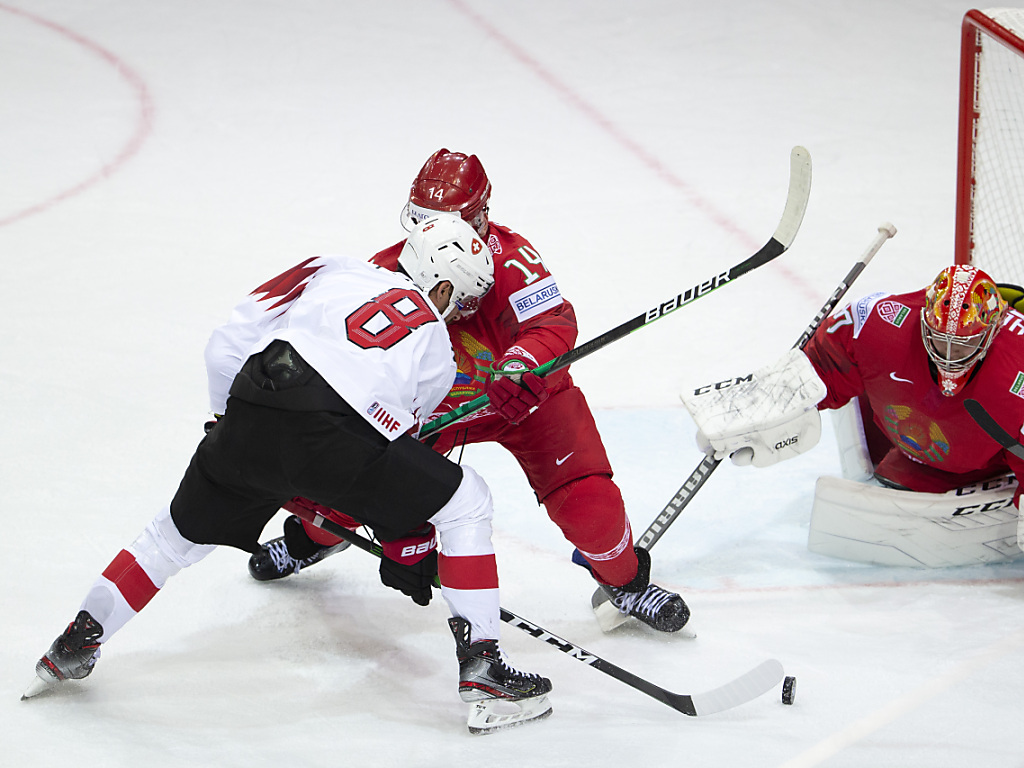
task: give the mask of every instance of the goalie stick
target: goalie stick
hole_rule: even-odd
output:
[[[783,680],[784,671],[780,662],[774,659],[767,660],[735,679],[713,690],[691,695],[674,693],[647,681],[587,650],[505,609],[500,607],[501,620],[552,646],[574,659],[606,674],[688,716],[701,716],[713,714],[742,705],[771,690]],[[365,537],[304,508],[298,508],[292,513],[328,532],[351,542],[361,549],[379,558],[383,557],[382,548]],[[436,575],[433,584],[440,586]]]
[[[707,454],[659,514],[636,541],[636,545],[649,550],[661,537],[667,529],[678,517],[722,461]],[[878,233],[865,252],[842,280],[795,343],[793,348],[803,348],[821,323],[835,308],[851,286],[885,242],[896,234],[896,229],[889,221],[877,226]],[[624,622],[629,618],[612,605],[606,592],[598,587],[592,596],[592,607],[602,628],[608,632]]]
[[[808,202],[811,178],[811,161],[809,153],[805,148],[798,146],[792,149],[790,159],[790,179],[787,199],[782,217],[773,235],[764,246],[746,260],[671,297],[643,313],[534,369],[533,373],[542,377],[567,367],[575,362],[684,306],[704,297],[724,285],[775,259],[790,247],[800,227]],[[482,395],[423,425],[418,438],[423,439],[444,428],[487,406],[489,401],[488,395]]]
[[[1024,460],[1024,446],[1002,427],[988,411],[976,400],[968,398],[964,400],[964,407],[977,424],[991,437],[1005,449],[1020,459]]]

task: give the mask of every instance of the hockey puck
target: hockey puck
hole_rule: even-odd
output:
[[[788,676],[784,678],[782,689],[782,700],[783,704],[790,705],[794,704],[796,684],[796,678],[792,676]]]

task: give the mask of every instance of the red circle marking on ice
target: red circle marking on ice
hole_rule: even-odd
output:
[[[0,3],[0,10],[23,18],[33,23],[46,28],[73,42],[110,65],[129,85],[135,93],[138,104],[138,119],[132,135],[116,156],[87,178],[47,199],[16,212],[0,218],[0,226],[8,225],[44,211],[80,193],[117,172],[139,149],[151,131],[153,123],[153,104],[147,87],[142,78],[114,54],[100,45],[65,27],[26,11]]]

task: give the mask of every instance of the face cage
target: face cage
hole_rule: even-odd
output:
[[[453,310],[458,311],[460,320],[470,317],[478,311],[482,297],[470,296],[458,299],[454,297],[450,300],[447,306],[441,313],[442,317],[447,318]]]
[[[998,326],[992,325],[984,332],[964,337],[935,330],[926,324],[923,309],[921,315],[921,330],[923,343],[929,359],[941,370],[952,374],[967,370],[983,358],[992,342]],[[955,358],[954,351],[959,353]],[[941,351],[945,347],[945,354]]]
[[[454,303],[460,314],[460,318],[464,319],[470,317],[478,311],[482,297],[467,297],[462,300],[455,300]]]
[[[445,211],[438,211],[423,208],[414,204],[410,201],[406,203],[400,214],[401,225],[405,231],[411,232],[414,227],[422,221]],[[485,205],[469,223],[482,239],[486,239],[489,226],[489,206]]]
[[[465,319],[475,314],[478,310],[483,299],[493,286],[493,281],[480,296],[465,296],[457,299],[453,299],[452,303],[459,311],[460,315],[460,319]]]

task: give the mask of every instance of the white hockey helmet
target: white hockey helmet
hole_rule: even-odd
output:
[[[464,318],[477,311],[480,300],[494,283],[494,262],[490,250],[470,224],[453,214],[437,214],[431,218],[422,221],[413,228],[398,258],[398,263],[420,289],[429,293],[439,282],[448,281],[454,286],[451,300],[440,314],[445,318],[456,308]]]

